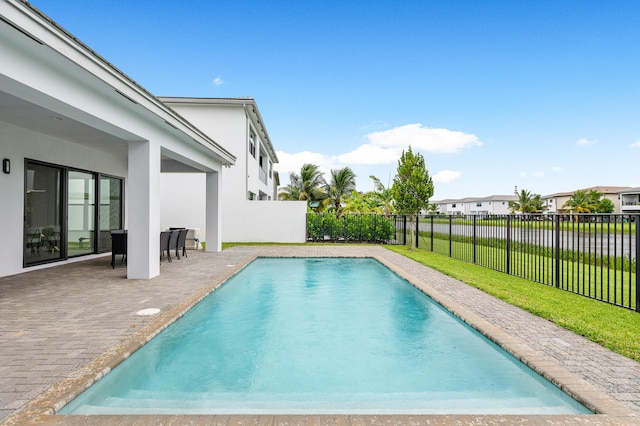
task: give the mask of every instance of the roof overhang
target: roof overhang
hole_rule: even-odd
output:
[[[219,161],[223,165],[235,164],[235,157],[225,149],[95,52],[27,2],[23,0],[0,0],[0,36],[23,55],[43,65],[42,69],[33,72],[60,72],[87,88],[107,103],[155,125],[163,132]],[[140,136],[96,119],[64,99],[48,95],[47,91],[21,82],[19,77],[0,67],[0,106],[3,110],[3,120],[23,127],[28,126],[58,137],[63,137],[72,140],[91,130],[94,138],[102,132],[105,139],[119,140],[122,144],[129,141],[144,140]],[[51,115],[56,116],[57,123],[51,121]],[[17,114],[4,113],[13,110]],[[33,120],[42,120],[38,124]]]
[[[257,127],[258,132],[260,132],[264,141],[266,141],[266,148],[274,163],[278,163],[278,159],[275,150],[256,102],[254,98],[210,98],[188,97],[169,97],[159,96],[159,100],[168,104],[187,105],[212,105],[235,106],[244,108],[251,120]]]

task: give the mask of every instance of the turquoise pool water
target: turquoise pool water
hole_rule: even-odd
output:
[[[344,258],[279,258],[256,260],[63,409],[62,414],[255,414],[423,413],[553,414],[590,413],[587,409],[448,312],[376,260]]]

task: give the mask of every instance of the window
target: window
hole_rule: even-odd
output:
[[[452,208],[456,208],[456,204],[454,202],[451,206]]]
[[[272,178],[273,166],[273,164],[270,159],[269,162],[269,169],[268,174],[269,178]]]
[[[476,205],[477,207],[481,207],[482,206],[482,202],[477,202]]]
[[[24,231],[25,239],[23,257],[23,264],[27,266],[83,255],[111,251],[110,229],[122,229],[123,205],[122,195],[123,179],[102,175],[96,172],[84,171],[27,160],[25,167]]]
[[[250,131],[249,148],[249,152],[254,159],[256,156],[256,135],[252,128]]]
[[[248,195],[248,199],[250,200],[254,200],[255,198],[255,193],[251,192],[249,192]]]

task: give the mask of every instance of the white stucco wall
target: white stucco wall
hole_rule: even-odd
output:
[[[241,210],[231,215],[223,216],[223,242],[266,242],[297,243],[306,242],[306,218],[307,206],[305,201],[247,201]]]
[[[243,200],[241,204],[231,209],[222,207],[222,242],[304,242],[306,235],[306,202],[280,201],[255,201]],[[197,194],[204,194],[206,184],[204,175],[198,174],[185,174],[163,173],[161,177],[162,196],[161,201],[161,228],[177,227],[196,228],[201,230],[201,241],[205,241],[206,227],[204,213],[205,197]],[[222,187],[227,183],[223,181]]]
[[[206,222],[205,217],[205,205],[206,175],[202,174],[189,174],[163,173],[160,180],[162,188],[160,226],[162,230],[173,227],[197,228],[202,230],[202,236],[204,236],[205,226]]]

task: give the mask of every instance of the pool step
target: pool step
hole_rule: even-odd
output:
[[[507,391],[494,392],[489,399],[484,391],[461,400],[458,392],[429,393],[422,398],[414,393],[408,394],[402,393],[388,394],[386,400],[379,400],[379,395],[369,394],[355,394],[331,395],[331,401],[322,401],[327,395],[320,395],[315,398],[309,394],[273,394],[255,395],[249,400],[242,394],[216,393],[199,393],[193,392],[183,393],[138,391],[134,390],[128,393],[126,398],[118,397],[110,397],[103,401],[100,406],[88,404],[83,405],[77,408],[76,414],[144,414],[148,413],[165,414],[219,414],[242,413],[247,414],[262,413],[267,414],[284,412],[293,414],[304,413],[310,414],[333,413],[338,414],[343,413],[364,414],[368,412],[384,413],[409,414],[423,413],[478,414],[563,414],[565,410],[559,406],[542,407],[538,398],[516,396]],[[499,408],[495,403],[499,399]],[[565,413],[570,413],[568,406]]]

